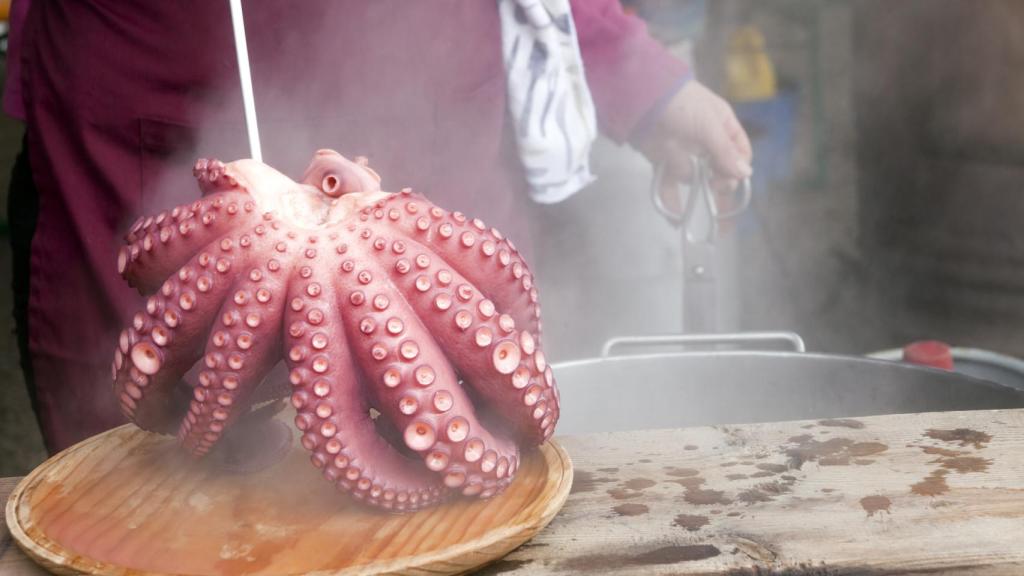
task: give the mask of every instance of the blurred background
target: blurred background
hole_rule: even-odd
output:
[[[848,1],[638,0],[626,3],[648,20],[653,33],[680,55],[693,54],[699,77],[732,102],[754,145],[754,196],[751,208],[719,236],[724,268],[718,281],[721,330],[788,329],[802,334],[811,350],[859,355],[927,338],[1019,355],[1024,352],[1020,323],[1024,308],[1020,179],[1023,167],[1024,112],[1017,72],[1024,55],[1024,3],[993,0]],[[651,169],[639,155],[603,142],[594,161],[601,179],[594,187],[548,212],[560,232],[540,254],[583,255],[581,266],[545,266],[540,276],[546,309],[561,313],[544,317],[553,352],[558,358],[596,356],[603,341],[623,334],[675,334],[681,329],[681,234],[652,211],[631,208],[646,201]],[[577,283],[574,292],[559,289]]]
[[[754,143],[753,201],[749,210],[720,230],[719,330],[792,330],[804,336],[810,350],[861,355],[926,338],[1024,356],[1020,326],[1024,323],[1024,228],[1019,224],[1024,202],[1017,181],[1024,173],[1024,86],[1018,79],[1024,54],[1024,4],[1014,0],[772,0],[628,0],[626,6],[648,21],[651,31],[674,52],[693,61],[699,78],[732,102]],[[598,183],[563,204],[536,208],[540,260],[533,264],[541,288],[548,353],[556,361],[597,356],[604,341],[615,336],[674,334],[682,331],[682,234],[655,211],[649,196],[652,169],[637,152],[602,140],[593,154]],[[19,368],[12,321],[6,192],[10,168],[21,141],[22,126],[3,117],[0,126],[0,277],[0,477],[25,473],[45,457]]]

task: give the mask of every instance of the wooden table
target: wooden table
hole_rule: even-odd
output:
[[[1024,574],[1024,410],[918,414],[837,420],[727,426],[565,437],[560,440],[574,459],[576,471],[574,490],[562,512],[541,535],[482,572],[493,574],[578,574],[603,573],[686,574]],[[43,573],[21,554],[0,523],[0,575]],[[6,497],[19,479],[0,479],[0,496]]]

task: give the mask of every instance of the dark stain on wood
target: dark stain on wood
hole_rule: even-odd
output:
[[[859,420],[851,419],[828,419],[818,421],[818,424],[822,426],[835,427],[842,427],[854,429],[861,429],[865,428],[865,424]]]
[[[732,503],[732,500],[726,497],[723,491],[697,488],[696,487],[690,488],[688,487],[684,495],[685,501],[691,504],[698,505],[711,505],[718,504],[727,505]]]
[[[618,472],[620,468],[614,467],[609,467],[607,468],[599,468],[598,471],[604,473],[609,474],[613,474]]]
[[[674,520],[673,525],[687,530],[693,532],[700,530],[704,526],[708,525],[709,521],[707,517],[698,515],[678,514]]]
[[[943,458],[939,460],[941,467],[962,474],[973,472],[977,472],[981,473],[986,472],[992,461],[984,458],[971,456],[958,456],[954,457]]]
[[[684,446],[684,450],[690,451],[697,450],[699,446],[690,444]]]
[[[730,512],[725,516],[732,517],[737,517],[741,515],[741,512],[735,511],[731,512]]]
[[[760,470],[761,470],[778,474],[784,472],[788,470],[788,466],[781,464],[762,463],[755,466]]]
[[[648,513],[649,509],[647,505],[636,503],[624,503],[614,507],[613,510],[618,516],[622,516],[631,517],[638,516]]]
[[[623,483],[623,487],[633,490],[642,490],[656,485],[655,481],[645,478],[633,478]]]
[[[771,481],[758,484],[752,488],[742,491],[737,495],[737,499],[747,504],[772,501],[777,496],[791,492],[791,487],[793,482],[788,481],[784,482],[776,481]]]
[[[667,481],[669,482],[678,484],[688,489],[697,488],[705,482],[705,479],[698,477],[691,477],[687,478],[684,478]]]
[[[741,553],[755,562],[754,567],[755,571],[759,571],[761,565],[773,565],[778,557],[778,555],[770,546],[751,538],[738,535],[733,538],[733,543],[735,547],[733,554]],[[771,574],[775,574],[776,570],[771,570]]]
[[[877,442],[858,442],[849,447],[849,451],[852,456],[859,457],[874,455],[884,452],[888,450],[888,446],[885,444]]]
[[[531,564],[532,560],[513,560],[503,559],[486,566],[475,572],[476,575],[491,576],[515,571]]]
[[[649,565],[672,564],[682,562],[703,560],[720,555],[720,550],[712,545],[674,545],[653,550],[635,557],[636,565]]]
[[[928,463],[940,466],[923,480],[911,486],[912,493],[924,496],[935,496],[946,493],[950,489],[946,479],[950,470],[960,474],[987,472],[993,460],[971,455],[967,452],[932,446],[912,446],[920,448],[924,454],[940,456]],[[928,429],[925,435],[931,439],[957,444],[962,447],[972,446],[976,449],[983,449],[992,438],[989,434],[971,429],[960,428],[956,429]]]
[[[750,475],[751,478],[761,478],[773,476],[775,475],[775,473],[767,471],[760,471]]]
[[[956,429],[931,429],[927,430],[925,435],[930,438],[950,443],[956,443],[962,447],[966,447],[971,444],[976,449],[982,449],[992,440],[992,435],[983,432],[965,428],[958,428]]]
[[[875,462],[875,460],[865,459],[857,459],[852,462],[856,465],[869,465]]]
[[[887,445],[877,442],[857,442],[848,438],[832,438],[825,441],[819,441],[807,435],[801,435],[789,439],[795,445],[784,450],[789,459],[790,468],[800,469],[804,463],[814,461],[823,466],[832,466],[849,465],[852,458],[868,456],[884,452],[888,449]]]
[[[623,500],[635,498],[639,497],[643,495],[643,493],[638,491],[632,491],[620,488],[614,488],[606,491],[611,497],[617,500]]]
[[[801,563],[794,566],[784,566],[776,568],[763,568],[756,566],[752,568],[741,568],[731,569],[724,574],[728,576],[853,576],[872,576],[881,573],[871,569],[856,567],[846,567],[839,569],[833,569],[822,564],[818,566],[807,563]],[[758,558],[750,557],[755,560]]]
[[[798,479],[794,476],[790,475],[781,475],[780,478],[785,481],[789,483],[793,483]]]
[[[731,481],[746,479],[748,476],[745,474],[727,474],[726,478]]]
[[[688,468],[666,467],[666,475],[674,477],[686,477],[697,476],[700,472],[697,470],[692,468]]]
[[[558,563],[556,570],[582,574],[634,567],[675,564],[681,562],[698,561],[718,556],[722,553],[714,545],[698,544],[696,545],[675,545],[658,548],[637,555],[627,556],[616,554],[592,554],[567,559]]]
[[[642,463],[650,463],[653,461],[649,459],[641,459],[637,462]]]
[[[772,500],[771,497],[757,489],[748,489],[740,492],[737,496],[738,500],[747,504],[752,504],[760,502],[767,502]]]
[[[614,482],[616,479],[604,477],[595,477],[592,471],[581,470],[575,470],[574,475],[573,484],[569,493],[579,493],[592,492],[597,489],[599,484]]]
[[[735,462],[726,462],[721,464],[720,463],[720,467],[730,467],[735,466],[739,463]]]
[[[763,492],[773,495],[780,495],[791,491],[791,483],[785,483],[777,481],[772,481],[759,484],[755,487]]]
[[[949,473],[944,469],[939,469],[934,471],[922,481],[911,486],[911,492],[918,495],[925,496],[935,496],[949,492],[949,487],[944,477]]]
[[[941,456],[946,457],[955,457],[960,455],[967,454],[967,452],[959,451],[938,447],[920,447],[924,454]],[[911,445],[908,447],[916,447],[918,446]]]
[[[822,487],[821,492],[826,493],[831,493],[836,491],[835,489],[831,488],[823,488]]]
[[[889,498],[879,495],[872,495],[862,498],[860,501],[861,506],[867,513],[867,517],[872,517],[877,513],[881,514],[883,512],[891,514],[891,502]]]

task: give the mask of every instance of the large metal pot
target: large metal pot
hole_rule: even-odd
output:
[[[605,357],[564,363],[554,366],[562,399],[559,434],[571,434],[718,424],[849,417],[920,412],[1024,407],[1024,391],[957,373],[868,358],[794,352],[719,351],[663,353],[613,357],[607,345]]]

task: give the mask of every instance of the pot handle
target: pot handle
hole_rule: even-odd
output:
[[[803,338],[794,332],[784,331],[767,331],[765,332],[750,332],[711,334],[689,334],[654,336],[629,336],[617,337],[607,340],[601,349],[601,358],[607,358],[612,356],[612,350],[617,347],[663,345],[702,346],[723,344],[744,345],[748,348],[755,348],[766,343],[781,343],[789,345],[794,352],[801,353],[807,352]]]

